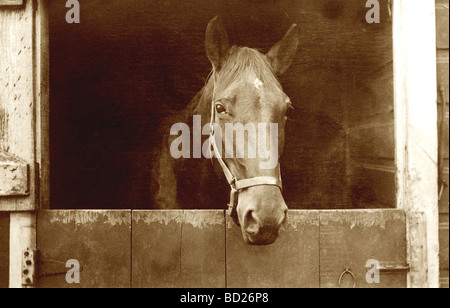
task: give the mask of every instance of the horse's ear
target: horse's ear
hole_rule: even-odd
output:
[[[209,59],[213,66],[216,71],[220,70],[222,61],[223,61],[230,47],[227,33],[219,16],[215,16],[209,23],[207,27],[205,43],[206,47],[206,52]]]
[[[271,63],[271,64],[277,75],[283,74],[289,67],[294,59],[298,46],[299,42],[297,26],[296,24],[293,24],[285,35],[283,39],[274,45],[270,50],[267,55]]]

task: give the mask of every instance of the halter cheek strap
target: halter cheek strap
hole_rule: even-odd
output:
[[[239,224],[237,217],[237,213],[238,195],[241,190],[252,187],[269,185],[270,186],[278,186],[282,191],[282,182],[280,178],[271,177],[267,176],[256,177],[247,179],[237,180],[235,176],[231,172],[228,167],[225,163],[217,146],[214,134],[215,107],[214,98],[214,94],[213,92],[212,107],[211,111],[210,134],[209,141],[211,146],[218,161],[222,169],[227,181],[230,186],[230,200],[227,211],[230,216],[234,219],[237,224]],[[280,175],[279,167],[278,165],[278,170]],[[212,158],[212,155],[209,156]],[[215,75],[213,72],[213,76]]]

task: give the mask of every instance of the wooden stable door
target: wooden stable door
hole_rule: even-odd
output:
[[[37,265],[36,287],[182,287],[193,288],[228,287],[232,288],[249,287],[353,287],[406,287],[406,226],[404,211],[396,210],[305,211],[301,210],[290,211],[288,222],[276,243],[269,246],[250,246],[244,243],[240,229],[221,211],[141,211],[121,210],[117,211],[79,210],[47,210],[37,212],[37,244],[39,261]],[[68,284],[65,274],[71,269],[65,267],[67,260],[78,260],[81,270],[79,283]],[[368,260],[378,260],[380,264],[380,282],[369,284],[366,279]]]
[[[402,210],[346,211],[291,211],[290,220],[280,239],[273,246],[253,247],[244,244],[238,228],[220,211],[167,212],[149,211],[40,211],[41,208],[50,208],[49,145],[61,140],[60,130],[50,143],[49,122],[49,52],[48,1],[0,1],[0,167],[0,253],[0,286],[22,287],[22,251],[27,248],[38,249],[36,286],[83,287],[92,286],[141,287],[164,286],[306,286],[337,287],[340,277],[342,286],[352,286],[354,274],[356,287],[406,286],[406,236],[408,241],[408,258],[411,268],[407,285],[422,287],[439,285],[438,203],[437,188],[436,71],[435,0],[420,1],[392,0],[393,56],[393,68],[394,115],[395,139],[395,161],[390,150],[390,164],[382,169],[376,164],[365,164],[363,171],[369,170],[370,178],[381,178],[383,185],[375,187],[377,192],[390,191],[395,176],[396,197],[393,206]],[[448,189],[441,200],[441,243],[441,271],[448,274],[448,207]],[[438,37],[438,70],[448,74],[448,31]],[[196,89],[191,83],[196,78],[180,78],[181,72],[161,70],[153,72],[156,78],[145,76],[145,80],[160,80],[163,71],[183,88]],[[382,270],[379,284],[366,284],[366,262],[370,259],[380,260]],[[82,268],[79,284],[67,284],[65,277],[67,260],[77,260]],[[69,114],[54,109],[58,101],[64,106],[79,106],[53,96],[52,103],[53,120]],[[365,131],[358,124],[352,136],[376,136],[376,128]],[[78,194],[69,184],[69,194],[60,194],[64,206]],[[62,165],[52,163],[55,172],[68,164],[70,156],[52,155],[61,158]],[[438,11],[448,18],[448,2],[437,0],[442,5]],[[334,57],[324,57],[310,63],[321,67],[323,59],[331,59],[334,64]],[[98,207],[91,194],[81,191],[88,201]],[[298,11],[306,17],[320,16],[304,10]],[[315,106],[329,106],[329,96],[323,96],[323,103]],[[99,194],[100,203],[110,207],[103,194]],[[389,181],[379,175],[380,171],[392,175]],[[408,236],[405,235],[405,212],[408,218]],[[88,175],[87,186],[97,179]],[[96,182],[101,183],[112,176],[108,174]],[[127,182],[134,191],[139,190],[132,182]],[[35,213],[37,217],[37,243],[35,233]],[[448,152],[445,173],[448,181]],[[203,40],[205,20],[199,37]],[[123,109],[118,115],[128,114],[129,109]],[[365,158],[363,151],[353,157]],[[98,92],[75,91],[86,95]],[[314,43],[328,54],[330,50],[325,48]],[[112,100],[105,96],[108,108]],[[89,207],[88,203],[77,202],[81,206]],[[52,208],[59,207],[52,198]],[[329,29],[334,28],[332,15]],[[172,31],[172,35],[179,37],[178,31]],[[365,121],[370,112],[359,120]],[[359,94],[348,90],[350,96]],[[316,28],[310,24],[305,30]],[[316,92],[308,88],[314,98]],[[68,179],[71,175],[60,171]],[[120,205],[127,204],[116,198]],[[184,64],[184,57],[177,60]],[[134,100],[134,92],[128,98]],[[447,44],[441,45],[443,37]]]

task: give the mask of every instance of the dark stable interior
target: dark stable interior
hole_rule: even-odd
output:
[[[392,66],[392,23],[387,0],[380,0],[380,24],[367,24],[365,1],[357,0],[162,0],[146,1],[124,0],[80,0],[81,24],[68,24],[65,20],[66,11],[65,1],[50,0],[50,107],[51,207],[57,209],[153,209],[152,172],[154,157],[160,146],[163,133],[158,124],[169,112],[182,110],[202,87],[211,68],[205,53],[204,42],[205,30],[210,19],[220,13],[232,44],[267,50],[282,37],[292,23],[299,24],[300,46],[292,67],[279,79],[296,108],[286,126],[286,149],[281,161],[285,200],[291,208],[326,209],[395,207],[395,155]]]

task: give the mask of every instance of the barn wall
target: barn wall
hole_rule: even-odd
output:
[[[159,151],[162,134],[170,128],[160,129],[161,119],[169,113],[181,111],[201,87],[211,68],[204,51],[204,33],[208,21],[217,14],[222,15],[231,41],[235,44],[253,47],[266,51],[280,39],[292,23],[298,23],[300,32],[300,48],[291,68],[280,78],[286,92],[291,97],[296,109],[286,127],[286,148],[282,163],[285,199],[292,208],[342,208],[353,207],[350,195],[353,186],[361,186],[358,181],[367,182],[367,176],[351,180],[347,177],[351,172],[346,145],[346,125],[345,110],[360,114],[369,103],[378,100],[378,89],[372,87],[361,101],[354,94],[350,103],[345,88],[356,80],[370,87],[370,76],[392,60],[392,27],[386,0],[381,1],[381,24],[368,25],[364,18],[367,10],[363,1],[308,0],[242,1],[171,0],[167,1],[129,1],[81,0],[81,24],[66,24],[64,17],[67,9],[61,1],[50,1],[50,92],[51,102],[50,119],[52,208],[150,208],[153,198],[151,174],[155,151]],[[393,206],[391,195],[384,203]],[[383,177],[376,171],[369,174],[374,177]],[[389,98],[383,101],[389,106]]]

